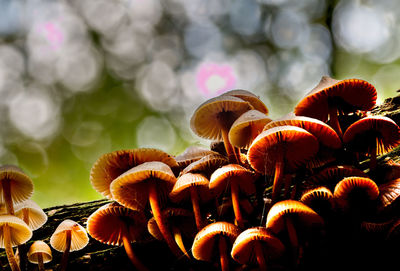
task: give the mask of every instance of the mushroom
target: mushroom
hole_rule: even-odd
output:
[[[273,188],[272,193],[272,203],[276,202],[282,182],[282,177],[285,169],[295,169],[303,162],[309,159],[317,153],[319,145],[315,136],[301,128],[293,126],[279,126],[267,130],[258,135],[251,145],[248,151],[248,160],[252,168],[262,174],[274,174]]]
[[[216,154],[209,154],[198,160],[194,162],[193,162],[183,169],[180,174],[181,175],[188,173],[201,173],[207,177],[208,179],[214,171],[218,168],[224,165],[228,164],[228,160],[223,156],[219,154],[215,153]]]
[[[145,162],[156,161],[162,162],[173,168],[177,168],[178,165],[175,159],[167,153],[161,150],[150,148],[137,148],[139,149],[123,150],[116,151],[102,155],[93,165],[90,172],[90,181],[94,189],[106,198],[113,199],[110,190],[110,185],[113,180],[125,172],[132,168]]]
[[[49,263],[52,259],[52,255],[50,247],[44,242],[42,241],[36,241],[34,242],[33,242],[28,252],[28,258],[29,262],[36,264],[38,264],[38,267],[39,271],[44,271],[44,263]]]
[[[348,127],[343,136],[343,141],[348,149],[350,149],[360,153],[367,153],[371,156],[370,163],[370,170],[374,171],[376,167],[376,156],[383,154],[389,151],[400,144],[400,128],[394,121],[387,117],[381,116],[368,116],[357,121]]]
[[[306,116],[318,119],[325,122],[329,119],[329,123],[341,138],[342,132],[338,119],[338,113],[347,113],[354,112],[357,110],[362,110],[366,111],[370,110],[375,106],[377,97],[376,89],[372,85],[365,81],[358,79],[335,80],[327,76],[323,76],[319,84],[306,95],[295,107],[294,112],[297,116]]]
[[[268,114],[268,109],[265,104],[261,101],[259,97],[251,92],[241,89],[238,89],[234,90],[228,91],[222,94],[224,96],[228,95],[229,96],[233,96],[241,99],[248,102],[248,103],[254,107],[254,109],[265,114]]]
[[[284,252],[285,248],[282,242],[268,230],[264,227],[254,227],[246,230],[239,234],[234,243],[232,247],[231,255],[234,260],[241,264],[252,263],[258,263],[258,270],[267,270],[267,261],[275,259],[281,256]]]
[[[192,203],[192,206],[196,224],[197,230],[201,230],[204,226],[204,222],[201,214],[200,207],[200,203],[204,203],[211,200],[212,196],[209,187],[209,181],[204,175],[200,174],[188,173],[181,175],[178,179],[169,195],[171,200],[176,203],[186,200],[190,199]]]
[[[63,252],[63,254],[60,267],[60,271],[66,270],[68,262],[69,253],[75,251],[83,249],[88,243],[89,239],[85,229],[75,221],[67,219],[60,223],[50,238],[50,243],[53,248],[54,249],[60,252]]]
[[[1,198],[1,202],[5,202],[6,208],[8,214],[14,215],[14,204],[24,201],[30,198],[33,192],[33,183],[31,179],[18,167],[13,165],[4,165],[0,167],[0,184]]]
[[[90,215],[87,221],[87,231],[93,238],[102,243],[117,246],[123,245],[128,257],[137,270],[144,271],[149,270],[139,259],[134,252],[130,243],[143,239],[143,235],[146,225],[146,219],[144,213],[140,211],[124,207],[115,202],[103,206]]]
[[[256,191],[254,183],[256,175],[251,171],[239,165],[235,164],[230,164],[222,167],[216,170],[211,176],[209,186],[211,192],[217,196],[221,195],[228,187],[230,188],[232,203],[236,220],[239,227],[244,229],[244,220],[242,214],[240,210],[239,193],[240,191],[247,195],[255,194]]]
[[[229,266],[228,249],[228,244],[232,244],[239,234],[241,230],[236,226],[230,223],[220,221],[222,222],[216,222],[205,226],[202,230],[198,232],[194,240],[192,247],[192,254],[195,259],[209,262],[213,261],[213,255],[216,255],[216,246],[218,241],[218,251],[221,269],[224,271],[229,270]]]
[[[302,194],[300,201],[310,207],[315,211],[322,217],[325,219],[330,216],[332,210],[333,210],[334,206],[333,197],[333,193],[327,188],[322,186],[320,187],[314,188],[307,191]]]
[[[292,250],[293,262],[296,266],[298,263],[298,257],[301,246],[299,240],[299,236],[304,237],[306,231],[310,232],[321,227],[324,223],[323,219],[313,210],[302,202],[291,200],[285,200],[276,203],[271,208],[267,216],[266,227],[268,229],[276,235],[278,235],[283,232],[286,233],[289,239]],[[298,234],[301,229],[302,235]]]
[[[151,162],[146,162],[135,167],[122,174],[111,183],[110,188],[113,197],[117,202],[126,207],[132,209],[144,210],[147,202],[149,202],[151,210],[159,228],[165,240],[173,253],[178,257],[182,254],[179,248],[175,242],[168,227],[168,222],[161,211],[160,199],[167,198],[168,193],[171,191],[176,181],[176,178],[169,166],[164,163],[156,161]]]
[[[190,164],[198,160],[199,160],[207,155],[212,154],[216,154],[218,153],[202,147],[194,146],[189,146],[184,152],[179,155],[176,156],[175,159],[178,164],[180,169],[182,169],[186,167]]]
[[[264,127],[267,123],[271,122],[271,119],[267,117],[267,115],[257,110],[249,110],[241,115],[232,125],[229,131],[229,139],[233,146],[240,148],[248,148],[253,140],[262,132]]]
[[[230,162],[239,162],[240,159],[229,141],[228,133],[231,126],[236,119],[245,112],[253,108],[249,103],[242,99],[228,95],[223,95],[211,99],[202,104],[197,108],[192,117],[190,123],[192,131],[200,137],[215,140],[223,140],[228,158]]]
[[[14,216],[10,215],[0,215],[0,247],[5,248],[7,257],[11,268],[14,271],[20,271],[20,268],[15,258],[14,253],[12,247],[25,243],[32,237],[32,231],[26,223],[22,220]]]
[[[394,216],[399,209],[400,197],[400,178],[398,178],[383,184],[379,185],[379,187],[378,206],[377,208],[379,213],[382,213],[389,216]]]
[[[193,213],[187,210],[180,208],[168,208],[162,211],[164,216],[168,219],[170,228],[174,235],[175,240],[184,255],[189,259],[191,258],[185,247],[184,242],[183,236],[187,236],[192,239],[196,230],[195,224],[193,222]],[[162,240],[164,239],[153,216],[148,222],[147,225],[148,230],[151,235],[158,240]]]

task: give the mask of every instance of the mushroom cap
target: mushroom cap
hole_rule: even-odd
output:
[[[215,154],[211,154],[207,155],[200,159],[190,164],[180,172],[181,175],[188,173],[202,173],[206,176],[208,176],[212,174],[215,170],[223,165],[225,165],[228,163],[228,159],[224,156],[216,153]]]
[[[251,104],[254,108],[255,109],[265,114],[268,114],[268,109],[258,96],[246,90],[238,89],[234,90],[232,90],[224,93],[221,95],[227,95],[236,97],[246,101]]]
[[[147,220],[143,212],[126,208],[127,207],[122,206],[115,202],[104,205],[95,211],[95,212],[90,215],[87,221],[87,230],[90,235],[91,236],[98,241],[110,245],[119,246],[123,244],[123,241],[122,237],[125,236],[132,242],[144,239],[143,238],[143,233],[145,232]]]
[[[170,155],[162,150],[151,148],[137,148],[139,149],[122,150],[116,151],[102,155],[93,165],[90,172],[90,180],[92,185],[95,190],[107,198],[112,199],[110,188],[111,182],[119,176],[130,169],[145,162],[156,161],[162,162],[173,168],[178,167],[176,160]]]
[[[23,219],[24,214],[24,209],[28,212],[29,220],[27,224],[32,230],[36,230],[40,228],[46,223],[48,218],[46,214],[40,207],[38,204],[31,200],[27,200],[25,201],[20,203],[16,205],[15,206],[15,216],[19,217],[19,218]]]
[[[10,184],[11,196],[13,203],[18,203],[24,201],[28,199],[32,196],[34,187],[31,178],[24,173],[19,167],[12,165],[4,165],[0,167],[0,202],[5,202],[3,191],[3,180],[10,180]]]
[[[190,123],[192,131],[197,135],[203,138],[214,140],[223,140],[221,130],[223,129],[229,130],[233,122],[241,115],[253,107],[248,102],[236,97],[227,95],[223,95],[208,100],[199,106],[194,113],[191,119]]]
[[[184,152],[177,156],[175,158],[180,168],[182,169],[189,165],[190,164],[198,160],[199,160],[205,156],[211,154],[216,154],[218,153],[202,147],[196,146],[188,146],[190,147],[186,148]]]
[[[60,252],[64,252],[66,246],[66,242],[67,232],[71,230],[71,244],[70,251],[75,251],[83,249],[89,242],[89,238],[85,229],[81,225],[74,221],[69,219],[66,219],[59,224],[55,231],[50,238],[50,243],[53,248],[54,249]]]
[[[251,145],[248,151],[248,160],[252,168],[258,172],[264,174],[273,174],[275,167],[275,162],[276,152],[280,152],[284,157],[286,167],[290,169],[295,169],[302,163],[316,154],[319,147],[316,137],[307,131],[301,128],[293,126],[278,126],[265,131],[258,135]]]
[[[233,259],[237,262],[241,264],[245,264],[251,262],[256,262],[255,251],[255,242],[261,242],[261,244],[265,258],[269,258],[269,259],[278,257],[283,254],[285,248],[282,242],[270,232],[267,228],[263,227],[253,227],[246,230],[239,234],[234,243],[232,247],[231,255]]]
[[[365,200],[373,201],[378,198],[379,194],[379,189],[377,185],[374,181],[369,178],[365,177],[346,177],[338,183],[335,187],[334,192],[334,196],[335,200],[339,205],[340,207],[344,208],[348,207],[353,204],[349,201],[357,202],[357,204],[363,204]],[[361,202],[359,197],[360,191],[362,194],[362,198],[363,202]]]
[[[229,140],[233,146],[247,148],[258,134],[261,133],[265,125],[272,121],[267,115],[257,110],[249,110],[241,115],[240,117],[235,120],[231,127],[229,131]]]
[[[196,187],[196,190],[199,196],[199,201],[203,203],[208,201],[212,199],[211,193],[209,189],[209,181],[204,175],[196,173],[187,173],[180,176],[177,180],[172,190],[169,195],[171,200],[176,203],[189,200],[191,196],[190,193],[190,187]]]
[[[303,116],[296,116],[292,113],[290,116],[286,117],[270,122],[264,127],[264,131],[269,129],[275,127],[286,125],[290,125],[299,127],[304,129],[314,135],[322,145],[324,145],[330,148],[337,149],[342,147],[341,139],[338,135],[335,130],[325,123],[317,119],[309,117]]]
[[[346,113],[361,110],[367,111],[372,109],[376,105],[377,93],[375,87],[368,82],[358,79],[335,80],[327,76],[323,76],[319,84],[306,95],[297,105],[294,110],[294,113],[299,116],[306,116],[318,119],[325,122],[327,121],[329,112],[329,104],[335,102],[340,110]]]
[[[400,178],[398,178],[383,184],[379,185],[379,191],[380,191],[378,199],[378,210],[382,210],[386,208],[391,205],[400,198]]]
[[[176,227],[180,229],[187,236],[193,238],[196,231],[196,226],[193,220],[193,213],[185,209],[179,208],[167,208],[162,211],[165,218],[168,220],[168,224]],[[148,232],[155,238],[160,241],[165,240],[153,216],[148,222],[147,225]]]
[[[111,183],[110,188],[113,197],[117,202],[126,207],[132,209],[136,209],[143,210],[148,200],[148,188],[151,182],[156,182],[158,192],[162,194],[169,193],[172,189],[176,181],[176,178],[169,166],[161,162],[155,161],[153,162],[146,162],[135,167],[122,174]]]
[[[358,152],[371,153],[373,147],[376,143],[376,154],[379,155],[383,154],[391,150],[400,144],[400,127],[390,118],[382,116],[368,116],[355,122],[347,128],[343,136],[343,141],[347,146],[349,148]]]
[[[320,205],[324,202],[328,204],[331,209],[333,206],[333,194],[328,188],[321,186],[323,187],[319,187],[312,189],[311,189],[302,194],[300,201],[315,210],[315,206],[319,206]]]
[[[236,182],[238,186],[240,191],[244,192],[247,195],[254,194],[256,191],[254,184],[256,177],[255,173],[237,164],[228,164],[216,170],[211,176],[210,180],[209,187],[213,194],[218,195],[222,194],[231,182]]]
[[[322,226],[324,223],[323,219],[313,210],[309,207],[303,203],[298,201],[292,200],[284,200],[274,204],[271,208],[267,216],[266,227],[271,230],[274,234],[278,234],[280,232],[285,229],[285,224],[284,219],[286,216],[290,216],[294,225],[307,228],[318,226]]]
[[[358,176],[363,177],[368,177],[368,175],[359,169],[351,166],[345,165],[339,165],[335,166],[328,167],[320,171],[312,176],[303,184],[306,189],[310,189],[322,186],[325,186],[332,191],[333,191],[337,183],[346,177]]]
[[[44,263],[50,262],[52,260],[52,256],[51,249],[45,242],[41,241],[37,241],[33,242],[27,254],[27,255],[29,262],[36,264],[38,263],[38,254],[40,253],[42,254],[43,262]]]
[[[10,215],[1,215],[0,218],[0,232],[3,233],[3,228],[6,223],[10,228],[11,236],[11,245],[14,247],[25,243],[32,238],[32,231],[29,227],[24,221],[17,217]],[[0,248],[5,248],[4,239],[4,237],[2,233],[0,236]]]
[[[207,261],[211,261],[214,254],[214,248],[217,242],[217,237],[220,235],[224,236],[232,245],[234,241],[240,233],[240,229],[233,224],[226,222],[220,221],[208,225],[198,232],[194,240],[192,247],[192,254],[195,259],[200,260]]]

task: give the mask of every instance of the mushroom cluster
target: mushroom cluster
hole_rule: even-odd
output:
[[[10,266],[13,271],[18,270],[25,270],[27,265],[27,259],[32,262],[38,263],[40,257],[32,256],[33,251],[29,251],[27,258],[27,253],[25,245],[32,237],[32,232],[42,227],[47,222],[47,216],[44,212],[34,201],[30,200],[34,189],[33,182],[30,177],[23,172],[19,167],[12,165],[4,165],[0,167],[0,247],[5,249]],[[13,247],[17,246],[18,259],[15,257]],[[46,262],[49,258],[44,256]]]
[[[88,219],[87,230],[94,239],[110,245],[123,245],[129,258],[137,270],[149,270],[149,262],[140,261],[130,244],[151,238],[165,242],[178,261],[194,263],[212,262],[217,269],[257,270],[320,269],[340,268],[347,261],[358,269],[379,261],[366,256],[374,253],[384,255],[374,245],[394,244],[399,238],[400,174],[387,174],[382,178],[381,167],[399,166],[389,161],[377,162],[377,157],[400,145],[400,127],[388,117],[372,116],[370,111],[374,108],[377,96],[374,86],[360,79],[335,80],[325,76],[317,86],[299,102],[292,113],[275,120],[267,117],[268,109],[258,97],[246,90],[233,90],[204,102],[193,114],[190,125],[194,133],[201,137],[212,140],[210,149],[191,146],[175,157],[157,149],[145,148],[116,151],[102,155],[92,167],[90,177],[94,189],[114,202],[97,209]],[[331,267],[318,267],[328,261]],[[368,169],[362,162],[369,159]]]

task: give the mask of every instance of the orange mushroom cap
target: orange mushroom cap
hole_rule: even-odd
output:
[[[90,215],[87,221],[87,229],[89,234],[98,241],[110,245],[119,246],[123,244],[123,240],[122,237],[125,236],[132,242],[143,239],[143,233],[145,232],[147,219],[145,217],[144,213],[136,210],[129,209],[114,202],[103,206]]]
[[[262,247],[263,253],[265,258],[269,259],[278,257],[282,255],[285,249],[283,243],[276,237],[265,227],[254,227],[246,230],[239,234],[234,243],[232,247],[231,255],[234,260],[241,264],[245,264],[250,262],[255,263],[256,259],[254,251],[256,242],[260,242]]]
[[[271,122],[271,119],[267,117],[267,115],[257,110],[249,110],[241,115],[232,125],[229,131],[229,139],[232,145],[238,147],[243,148],[247,148],[258,134],[262,132],[263,128],[267,123]]]
[[[326,122],[329,114],[329,103],[336,103],[338,108],[345,113],[357,111],[355,110],[362,110],[367,111],[372,109],[376,105],[377,93],[375,87],[365,81],[358,79],[335,80],[327,76],[323,76],[319,84],[306,95],[296,106],[294,110],[294,113],[299,116],[306,116],[318,119],[322,121]]]
[[[214,153],[216,154],[211,154],[207,155],[200,159],[190,164],[182,170],[180,174],[182,175],[188,173],[201,173],[208,177],[212,174],[215,170],[223,165],[228,164],[228,160],[225,156],[218,154]]]
[[[135,167],[122,174],[111,183],[110,188],[113,197],[117,202],[126,207],[132,209],[136,209],[143,210],[148,200],[148,189],[149,181],[157,181],[157,188],[160,193],[164,194],[170,192],[176,182],[176,178],[173,173],[170,167],[164,163],[156,161],[152,162],[146,162]]]
[[[185,167],[194,162],[198,160],[199,160],[207,155],[212,154],[217,154],[217,153],[211,150],[202,147],[196,146],[188,146],[190,147],[186,148],[184,152],[179,155],[176,156],[175,159],[181,169],[185,168]]]
[[[17,246],[25,243],[32,238],[32,231],[29,227],[24,221],[17,217],[10,215],[0,215],[0,233],[3,233],[3,229],[4,225],[8,225],[10,229],[11,241],[11,246]],[[3,234],[0,234],[0,246],[1,248],[5,248],[5,242]]]
[[[383,210],[394,204],[395,201],[399,202],[400,196],[400,178],[396,179],[383,184],[379,185],[379,191],[380,191],[378,199],[378,210],[382,211]]]
[[[341,148],[342,145],[341,140],[335,130],[333,130],[330,126],[323,122],[317,119],[309,117],[301,116],[296,116],[293,114],[280,119],[269,122],[264,128],[264,131],[272,128],[280,126],[289,125],[299,127],[304,129],[314,135],[322,145],[324,145],[327,147],[335,149]]]
[[[293,126],[280,126],[264,131],[259,135],[258,135],[251,145],[247,154],[249,163],[253,169],[262,174],[272,174],[275,167],[275,162],[274,158],[279,150],[284,157],[286,167],[292,169],[297,168],[302,163],[317,153],[319,145],[315,136],[301,128]]]
[[[347,146],[349,148],[358,152],[371,153],[372,148],[376,146],[376,154],[379,155],[383,154],[391,150],[400,144],[400,127],[390,118],[382,116],[368,116],[357,121],[348,127],[343,136],[343,141]]]
[[[306,228],[318,227],[323,225],[324,223],[323,219],[313,210],[309,207],[303,203],[298,201],[292,200],[284,200],[279,202],[278,202],[272,206],[267,216],[266,227],[271,230],[275,234],[277,234],[283,230],[284,230],[284,220],[285,216],[289,216],[293,218],[293,223],[296,224],[301,225]]]
[[[125,172],[132,168],[145,162],[156,161],[162,162],[173,168],[178,167],[176,160],[169,154],[161,150],[150,148],[137,148],[139,149],[123,150],[116,151],[102,155],[94,164],[91,169],[90,176],[90,180],[93,187],[97,192],[110,199],[112,198],[110,190],[110,185],[112,181]]]
[[[209,181],[204,175],[196,173],[187,173],[180,176],[177,180],[172,190],[169,195],[171,200],[177,203],[186,200],[190,200],[190,187],[196,187],[200,202],[206,202],[212,199],[212,196],[209,189]]]
[[[226,222],[216,222],[206,226],[200,231],[197,234],[194,240],[192,247],[192,254],[195,259],[200,260],[207,261],[211,261],[212,257],[215,253],[214,249],[216,245],[217,237],[221,235],[227,238],[230,241],[231,245],[240,233],[240,229],[233,224]]]

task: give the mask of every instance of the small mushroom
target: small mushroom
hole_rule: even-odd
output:
[[[132,210],[113,202],[103,206],[90,215],[87,221],[87,228],[88,232],[93,238],[102,243],[117,246],[123,245],[128,257],[137,270],[144,271],[149,270],[139,259],[134,252],[130,243],[143,239],[143,234],[145,230],[146,220],[144,213],[137,210]]]
[[[50,243],[53,248],[58,251],[63,253],[61,262],[60,271],[66,270],[68,262],[69,253],[75,251],[83,249],[88,243],[89,239],[85,229],[75,221],[68,219],[66,219],[58,225],[55,231],[50,238]]]
[[[254,107],[254,109],[259,111],[265,114],[268,114],[268,109],[266,105],[261,101],[260,97],[256,95],[249,91],[241,89],[238,89],[234,90],[228,91],[222,94],[224,96],[228,95],[229,96],[233,96],[241,99],[248,102],[248,103]]]
[[[192,254],[195,259],[209,262],[213,261],[213,256],[219,253],[219,258],[220,262],[221,270],[225,271],[229,270],[229,256],[230,247],[239,234],[241,230],[233,224],[226,222],[220,222],[216,222],[205,226],[202,230],[198,232],[194,240],[192,247]]]
[[[38,264],[38,267],[39,271],[44,271],[44,263],[49,263],[52,259],[52,255],[50,247],[44,242],[42,241],[37,241],[33,242],[27,254],[29,262],[36,264]]]
[[[16,260],[12,247],[25,243],[32,237],[32,231],[26,223],[22,220],[14,216],[10,215],[0,215],[0,247],[5,248],[7,257],[10,264],[11,269],[14,271],[20,271],[20,268]]]

